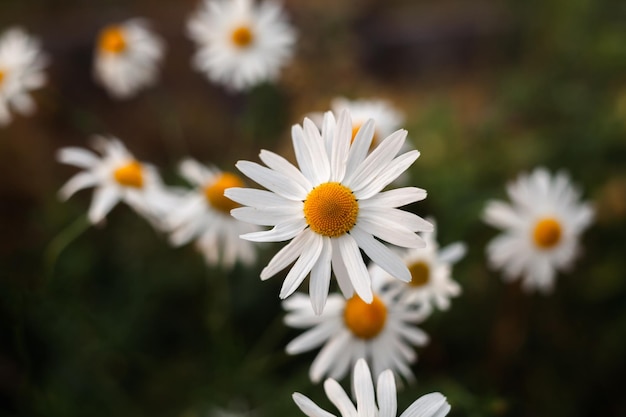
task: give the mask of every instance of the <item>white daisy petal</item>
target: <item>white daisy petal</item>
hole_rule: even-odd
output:
[[[116,189],[112,187],[99,187],[94,192],[93,200],[89,209],[88,216],[91,223],[95,224],[100,222],[119,200],[119,195]]]
[[[319,325],[297,337],[287,344],[285,351],[289,354],[294,355],[314,349],[321,345],[338,331],[340,327],[337,323],[328,321]]]
[[[235,218],[242,221],[258,225],[269,226],[273,226],[283,222],[288,222],[296,220],[301,220],[301,213],[302,209],[297,206],[291,205],[285,205],[280,207],[259,208],[257,207],[239,207],[231,210],[230,214]]]
[[[390,243],[400,246],[410,248],[422,248],[426,246],[423,239],[420,236],[404,227],[398,225],[398,223],[385,220],[376,222],[368,217],[359,218],[358,227],[364,231]]]
[[[279,296],[282,300],[290,295],[297,289],[304,279],[309,273],[319,258],[323,247],[323,238],[316,236],[316,238],[312,239],[308,247],[305,248],[296,262],[287,275],[283,283]]]
[[[97,155],[92,152],[82,148],[74,147],[68,147],[60,149],[57,153],[56,158],[58,162],[65,164],[71,165],[82,168],[90,168],[95,165],[99,161]]]
[[[354,139],[349,151],[348,159],[346,165],[346,175],[351,179],[355,170],[362,164],[366,157],[371,145],[375,131],[375,125],[374,120],[370,119],[362,125]]]
[[[335,334],[325,345],[313,361],[309,373],[310,379],[315,383],[319,382],[332,366],[334,359],[338,356],[338,352],[342,351],[348,344],[351,336],[349,332],[341,331]]]
[[[389,184],[404,172],[409,166],[413,164],[420,154],[417,150],[413,150],[398,157],[391,161],[387,167],[382,170],[376,178],[365,186],[361,188],[354,187],[354,192],[358,199],[366,199],[371,197],[378,193]]]
[[[311,303],[315,313],[319,315],[323,310],[328,296],[331,273],[331,267],[332,245],[329,237],[322,237],[321,241],[323,245],[320,255],[316,263],[311,270],[310,285],[309,294],[310,292]]]
[[[411,274],[401,258],[384,245],[378,241],[370,234],[364,231],[358,226],[353,228],[350,234],[371,260],[394,277],[404,282],[409,282],[411,279]]]
[[[300,218],[296,218],[277,224],[272,230],[247,233],[240,236],[243,239],[258,242],[274,242],[285,241],[293,238],[302,232],[306,226],[306,222]]]
[[[328,398],[339,411],[342,417],[357,417],[358,415],[356,409],[346,393],[339,383],[333,379],[327,379],[324,383],[324,389]],[[393,394],[395,395],[395,390]]]
[[[329,160],[325,149],[324,142],[318,129],[310,119],[305,118],[303,124],[305,136],[305,140],[304,144],[308,148],[311,159],[314,163],[312,165],[314,176],[312,183],[316,184],[323,183],[329,181],[331,176],[331,169]]]
[[[229,188],[224,191],[224,195],[228,198],[243,205],[262,208],[267,207],[275,208],[294,204],[294,200],[289,200],[274,193],[268,191],[257,189],[232,187],[234,188]]]
[[[357,409],[360,416],[369,416],[373,417],[378,414],[376,408],[374,390],[371,373],[364,359],[360,358],[357,362],[354,369],[353,386],[357,404]]]
[[[350,142],[352,127],[352,122],[348,111],[344,111],[340,114],[336,128],[334,130],[334,138],[332,142],[331,155],[331,162],[330,160],[332,174],[330,181],[340,182],[343,180],[346,170],[346,164],[348,156],[348,152],[350,147]]]
[[[322,409],[314,403],[307,397],[297,392],[292,395],[294,401],[304,414],[310,417],[335,417],[334,415]]]
[[[261,272],[260,276],[262,280],[266,280],[292,263],[300,254],[304,248],[311,244],[312,240],[316,238],[314,234],[305,230],[304,232],[298,235],[288,244],[284,247],[276,254],[265,268]]]
[[[59,195],[61,199],[65,200],[72,196],[76,192],[85,188],[92,187],[98,184],[99,180],[93,173],[89,172],[81,172],[72,177],[59,191]]]
[[[369,275],[359,251],[359,249],[354,239],[348,235],[344,235],[335,239],[338,245],[339,251],[344,262],[354,290],[359,296],[364,301],[368,303],[372,301],[373,297]]]
[[[281,173],[287,177],[297,182],[300,186],[306,190],[308,190],[312,188],[310,181],[304,176],[300,170],[299,170],[284,158],[272,152],[265,150],[261,150],[259,156],[262,161],[270,168]],[[247,204],[246,202],[241,204]]]
[[[367,199],[359,201],[360,208],[377,207],[396,208],[425,199],[427,194],[425,190],[415,187],[406,187],[382,192]]]
[[[447,402],[445,397],[439,393],[430,393],[421,397],[409,406],[399,417],[441,417],[446,415],[450,411],[450,406]]]
[[[281,173],[262,166],[253,162],[247,161],[238,161],[236,167],[245,175],[264,187],[274,192],[287,199],[301,201],[306,197],[307,191],[303,187],[296,183],[289,180],[290,179]]]
[[[391,370],[386,370],[379,375],[377,383],[377,400],[379,407],[379,417],[396,417],[397,409],[396,388],[394,376]]]

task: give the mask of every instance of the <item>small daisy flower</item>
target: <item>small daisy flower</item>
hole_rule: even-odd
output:
[[[209,265],[215,265],[221,263],[224,268],[231,268],[238,259],[249,266],[257,259],[253,243],[239,239],[240,234],[258,231],[260,227],[239,221],[230,216],[230,211],[240,205],[224,196],[224,189],[232,187],[240,187],[245,184],[240,177],[230,172],[223,172],[216,168],[211,166],[206,167],[191,159],[186,159],[180,165],[180,173],[189,183],[193,184],[196,188],[183,197],[177,206],[173,207],[168,215],[167,223],[171,229],[170,243],[179,246],[195,239],[198,247]]]
[[[68,147],[60,149],[57,154],[57,160],[62,163],[79,167],[84,169],[69,180],[59,191],[60,196],[64,201],[81,189],[95,187],[94,196],[88,212],[88,219],[93,224],[101,222],[114,206],[120,201],[124,201],[149,220],[155,220],[154,215],[157,209],[154,204],[162,200],[163,186],[155,168],[149,165],[137,161],[119,140],[115,138],[95,137],[92,147],[100,153],[102,157],[86,149],[75,147]]]
[[[164,42],[150,30],[147,22],[142,19],[132,19],[122,23],[110,25],[102,29],[98,37],[94,57],[94,77],[114,98],[125,99],[134,95],[139,91],[153,85],[157,79],[159,65],[164,53]]]
[[[461,294],[461,286],[451,278],[452,265],[462,258],[466,252],[466,245],[461,242],[455,242],[440,250],[436,237],[436,229],[431,232],[420,233],[426,243],[426,247],[406,250],[402,257],[412,276],[410,283],[403,283],[396,280],[380,268],[374,265],[371,269],[372,279],[380,279],[401,287],[401,295],[408,303],[416,305],[419,312],[426,316],[430,314],[435,306],[441,310],[447,310],[450,305],[450,298]],[[436,224],[432,219],[428,219],[434,225]]]
[[[349,100],[343,97],[339,97],[332,100],[331,105],[331,109],[335,114],[339,114],[346,109],[349,110],[352,118],[352,140],[354,140],[359,129],[368,119],[375,119],[375,130],[371,148],[376,147],[381,140],[400,128],[404,123],[404,117],[401,112],[394,108],[389,101],[378,99],[369,99]]]
[[[487,246],[487,254],[491,266],[503,270],[505,281],[511,281],[523,275],[523,288],[527,291],[538,290],[546,294],[552,291],[556,277],[556,271],[565,269],[571,266],[579,250],[579,236],[592,222],[594,213],[590,204],[580,202],[580,192],[571,183],[568,175],[562,172],[552,176],[545,168],[538,168],[528,175],[520,175],[516,181],[509,184],[506,190],[513,204],[493,200],[487,204],[483,216],[485,223],[504,230],[503,234],[493,239]]]
[[[428,342],[428,336],[415,325],[422,321],[424,316],[415,310],[413,306],[403,300],[393,286],[385,286],[382,280],[374,279],[375,294],[371,303],[365,303],[357,294],[348,300],[338,294],[330,294],[326,308],[320,316],[315,314],[306,296],[298,293],[283,302],[283,306],[288,312],[284,319],[287,325],[296,328],[310,328],[285,346],[288,354],[298,354],[324,345],[310,367],[310,378],[316,384],[326,375],[337,380],[343,378],[351,366],[360,358],[365,358],[371,365],[374,375],[379,375],[384,369],[390,369],[408,380],[412,380],[413,376],[409,365],[417,360],[417,355],[411,345],[422,346]]]
[[[37,39],[29,35],[21,28],[13,27],[5,31],[0,37],[0,126],[6,126],[12,119],[10,109],[27,116],[35,111],[35,102],[28,93],[43,86],[46,81],[46,76],[42,69],[47,65],[47,57],[42,53],[40,43]]]
[[[242,235],[244,239],[261,242],[292,240],[277,253],[261,273],[261,280],[269,278],[296,261],[286,277],[279,295],[283,299],[294,292],[310,272],[310,286],[311,302],[316,313],[321,313],[327,298],[332,270],[345,297],[350,299],[355,291],[365,302],[370,303],[373,299],[370,277],[359,248],[375,263],[395,277],[407,283],[411,278],[410,272],[399,257],[376,238],[401,247],[424,247],[424,240],[415,232],[432,230],[432,225],[416,215],[397,208],[426,198],[426,191],[415,187],[406,187],[382,192],[382,190],[410,166],[419,157],[419,152],[415,150],[396,156],[406,137],[406,130],[399,130],[382,141],[380,145],[368,154],[374,131],[374,120],[367,121],[357,134],[357,139],[351,144],[352,124],[349,112],[344,110],[337,123],[330,111],[326,113],[321,133],[311,120],[305,118],[303,126],[294,125],[292,129],[293,144],[299,169],[277,154],[262,149],[260,157],[267,167],[248,161],[240,161],[235,165],[242,173],[270,191],[234,187],[225,191],[227,197],[247,207],[236,208],[230,212],[237,219],[259,225],[275,226],[270,230]]]
[[[395,381],[391,371],[387,370],[380,374],[377,379],[376,389],[373,383],[372,376],[366,362],[361,358],[355,365],[352,379],[353,385],[352,391],[356,399],[356,407],[338,382],[333,379],[327,379],[324,384],[324,389],[328,398],[339,411],[340,417],[397,417],[397,402]],[[437,391],[423,396],[415,400],[399,417],[443,417],[447,415],[451,408],[445,397]],[[296,392],[292,397],[296,404],[304,414],[310,417],[334,417],[336,416],[321,408],[306,396]]]
[[[198,49],[192,61],[194,68],[206,74],[210,80],[235,90],[246,90],[260,83],[276,79],[282,66],[291,58],[296,37],[295,31],[287,21],[280,6],[274,2],[266,1],[257,4],[252,0],[205,0],[201,7],[190,18],[187,25],[188,35],[197,43]]]

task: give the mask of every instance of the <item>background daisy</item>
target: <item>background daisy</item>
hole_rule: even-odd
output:
[[[325,376],[341,380],[359,358],[364,358],[370,363],[374,375],[379,375],[384,369],[389,369],[408,380],[412,380],[414,376],[409,366],[418,359],[413,346],[424,346],[429,340],[427,335],[415,325],[423,321],[424,315],[417,311],[400,296],[394,286],[384,286],[383,280],[374,280],[375,291],[373,300],[369,305],[356,295],[348,300],[337,294],[330,295],[327,306],[321,315],[315,315],[306,296],[297,294],[283,302],[283,308],[288,311],[284,320],[287,325],[296,328],[309,329],[286,345],[286,351],[290,354],[298,354],[323,346],[311,366],[309,374],[312,381],[317,383]]]
[[[296,36],[295,31],[287,21],[280,6],[270,1],[256,3],[252,0],[205,0],[200,7],[190,18],[187,25],[187,33],[196,43],[198,48],[192,62],[194,68],[206,74],[211,81],[222,84],[234,90],[244,90],[263,82],[276,79],[281,68],[292,55]]]
[[[523,276],[522,286],[526,291],[538,290],[544,293],[552,292],[557,271],[571,266],[579,250],[579,235],[591,224],[594,213],[590,203],[580,202],[580,192],[571,183],[567,174],[560,172],[553,176],[544,168],[536,168],[532,173],[520,175],[516,181],[509,183],[507,191],[512,204],[500,201],[492,201],[487,204],[483,218],[489,224],[504,230],[503,234],[493,239],[487,246],[487,254],[491,267],[503,270],[505,280],[510,281]]]
[[[441,310],[447,310],[450,305],[450,298],[458,296],[461,292],[461,287],[452,277],[452,265],[462,258],[466,252],[466,245],[461,242],[456,242],[440,249],[437,240],[436,222],[431,218],[427,218],[435,227],[434,231],[420,233],[426,243],[425,248],[408,249],[401,255],[411,274],[411,281],[407,283],[400,282],[392,277],[376,265],[370,267],[373,279],[379,279],[400,287],[398,290],[403,298],[409,303],[416,305],[419,312],[425,315],[429,315],[435,307]]]
[[[21,27],[13,27],[4,31],[0,37],[0,126],[7,125],[12,119],[11,110],[26,115],[32,114],[35,109],[35,103],[29,94],[30,91],[42,87],[46,81],[46,76],[43,70],[47,63],[47,58],[42,52],[39,40],[29,35]]]
[[[352,391],[356,401],[356,408],[341,386],[333,379],[327,379],[323,385],[328,398],[339,410],[341,417],[366,417],[370,416],[387,417],[395,417],[397,413],[397,404],[395,380],[391,371],[387,370],[380,374],[377,379],[376,389],[374,388],[372,376],[366,362],[362,359],[355,363],[352,382],[353,387]],[[445,397],[439,393],[435,392],[423,396],[415,400],[399,417],[442,417],[448,414],[451,408]],[[297,392],[292,395],[295,402],[305,415],[309,417],[332,417],[332,414],[322,409],[307,397]]]
[[[125,99],[131,97],[141,90],[154,84],[158,76],[158,68],[164,53],[164,43],[158,36],[151,31],[147,21],[143,19],[136,18],[117,24],[110,25],[102,29],[98,36],[94,58],[94,77],[112,96],[118,99]]]
[[[60,149],[57,154],[57,160],[62,163],[71,165],[84,169],[73,177],[60,189],[59,194],[64,201],[81,189],[95,187],[93,199],[88,212],[88,219],[93,224],[101,222],[110,211],[118,202],[123,201],[128,204],[150,221],[157,222],[159,217],[155,214],[165,205],[162,203],[165,198],[162,184],[155,168],[147,164],[137,161],[134,157],[117,138],[94,137],[93,146],[102,156],[82,148],[68,147]]]
[[[196,188],[185,195],[171,209],[167,215],[167,226],[171,230],[170,241],[174,245],[178,246],[193,240],[209,265],[221,264],[225,268],[231,268],[237,260],[249,265],[255,261],[256,257],[255,249],[252,243],[239,238],[240,234],[258,231],[258,226],[238,221],[230,215],[230,210],[240,205],[224,196],[224,189],[235,186],[244,186],[243,181],[235,174],[228,172],[223,172],[212,166],[205,166],[192,159],[187,159],[180,163],[179,171],[184,178]]]
[[[245,239],[262,242],[292,240],[289,244],[282,248],[261,272],[261,279],[267,279],[297,260],[287,275],[280,292],[280,297],[285,298],[294,292],[310,272],[310,288],[311,302],[316,313],[321,313],[327,298],[332,270],[345,297],[350,298],[355,291],[368,304],[373,299],[370,278],[359,248],[377,264],[393,276],[404,281],[410,281],[410,273],[400,258],[375,237],[403,247],[422,247],[425,243],[415,232],[432,230],[432,225],[415,214],[396,208],[426,198],[426,192],[414,186],[380,192],[410,166],[420,155],[416,150],[396,156],[406,139],[406,131],[400,130],[389,136],[373,151],[368,154],[373,135],[373,120],[366,122],[357,134],[357,140],[352,141],[352,124],[349,112],[344,110],[337,123],[331,112],[326,113],[321,133],[311,120],[305,118],[303,126],[295,125],[292,130],[293,145],[300,170],[280,156],[265,150],[261,151],[260,157],[267,167],[248,161],[239,161],[236,165],[241,172],[269,190],[234,188],[226,190],[225,196],[246,206],[230,211],[235,218],[255,224],[273,226],[271,230],[241,235]]]

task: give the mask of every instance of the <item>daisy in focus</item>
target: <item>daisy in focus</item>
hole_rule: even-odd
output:
[[[94,57],[94,76],[97,82],[103,86],[112,97],[119,99],[127,99],[156,82],[158,75],[158,68],[164,53],[164,42],[150,30],[148,23],[142,19],[132,19],[123,23],[111,25],[102,29],[98,37]]]
[[[93,224],[100,223],[110,211],[118,202],[122,201],[128,204],[154,224],[160,201],[163,201],[163,186],[156,169],[149,165],[137,161],[117,138],[94,137],[93,146],[102,156],[85,149],[76,147],[68,147],[60,149],[57,154],[57,160],[62,163],[85,169],[75,175],[60,189],[59,194],[62,199],[66,200],[79,190],[91,187],[95,188],[92,201],[88,213],[88,219]]]
[[[379,279],[400,287],[399,291],[406,302],[417,306],[418,312],[428,317],[435,307],[441,310],[447,310],[450,305],[450,298],[460,295],[461,291],[460,285],[452,279],[452,265],[465,256],[467,246],[461,242],[456,242],[440,249],[437,241],[436,229],[431,232],[420,233],[426,243],[426,247],[406,250],[402,257],[411,274],[411,282],[403,283],[396,280],[380,268],[374,265],[371,269],[372,280]],[[435,222],[431,219],[428,219],[434,226]]]
[[[415,362],[418,356],[412,346],[425,346],[428,342],[428,337],[417,325],[425,316],[416,311],[413,306],[398,296],[398,291],[392,286],[384,286],[384,282],[377,279],[373,281],[375,289],[373,301],[367,304],[357,294],[347,300],[339,294],[330,294],[326,308],[321,315],[316,315],[312,309],[308,298],[302,294],[296,294],[283,302],[283,307],[287,312],[284,321],[289,327],[309,329],[286,345],[286,353],[293,355],[305,352],[323,346],[311,366],[309,376],[315,384],[325,376],[337,379],[342,379],[359,358],[364,358],[369,363],[376,377],[387,368],[408,380],[413,380],[414,377],[409,365]]]
[[[245,90],[266,81],[272,81],[278,77],[280,70],[292,56],[296,37],[295,31],[288,22],[280,6],[268,0],[257,4],[252,0],[205,0],[202,5],[190,18],[187,25],[187,31],[192,40],[196,42],[198,49],[192,61],[193,68],[206,74],[210,80],[234,90]]]
[[[239,221],[230,216],[230,211],[240,205],[224,196],[224,189],[232,187],[240,187],[244,185],[242,179],[233,173],[223,172],[212,166],[207,167],[191,159],[186,159],[180,165],[179,171],[184,178],[196,188],[181,198],[180,202],[168,213],[167,221],[168,227],[171,231],[170,242],[177,247],[195,239],[196,245],[209,265],[221,264],[225,268],[231,268],[237,260],[249,266],[256,260],[255,248],[251,242],[241,240],[238,235],[258,231],[260,227]]]
[[[12,121],[11,110],[24,115],[31,115],[35,110],[35,102],[29,94],[30,91],[42,87],[46,81],[46,76],[43,70],[47,63],[47,59],[41,50],[40,42],[35,38],[29,35],[21,28],[13,27],[4,31],[0,37],[0,126],[5,126]]]
[[[535,290],[545,293],[552,292],[557,272],[571,266],[579,250],[579,236],[592,222],[594,213],[590,203],[580,202],[580,191],[571,184],[568,174],[561,172],[553,176],[544,168],[537,168],[530,175],[521,174],[516,181],[508,184],[507,191],[512,204],[500,201],[490,201],[485,208],[483,218],[486,223],[504,230],[503,234],[493,239],[487,246],[487,253],[490,265],[494,268],[503,270],[505,281],[512,281],[522,276],[522,287],[529,292]]]
[[[352,391],[356,399],[356,407],[339,383],[333,379],[327,379],[324,384],[324,389],[328,398],[339,411],[341,417],[397,417],[397,402],[395,381],[392,372],[387,370],[380,374],[377,379],[376,389],[373,383],[372,376],[366,362],[361,358],[355,365],[352,379],[353,385]],[[445,397],[437,392],[424,395],[415,401],[402,413],[399,417],[442,417],[447,415],[451,408]],[[296,404],[304,414],[310,417],[334,417],[336,416],[321,408],[306,396],[296,392],[292,396]]]
[[[381,191],[408,168],[419,157],[419,152],[415,150],[396,156],[406,139],[406,130],[398,130],[381,142],[379,146],[368,154],[374,131],[374,120],[366,121],[357,134],[357,140],[352,142],[352,122],[348,111],[343,111],[337,122],[330,111],[325,114],[321,133],[312,121],[305,118],[303,125],[292,126],[292,140],[299,169],[282,157],[266,150],[261,151],[260,158],[268,167],[249,161],[239,161],[236,165],[241,172],[270,191],[245,188],[231,188],[224,191],[227,197],[245,206],[232,210],[231,214],[237,219],[258,225],[273,226],[271,230],[241,235],[243,239],[260,242],[291,241],[278,252],[261,272],[262,281],[269,278],[296,261],[284,280],[280,293],[281,300],[293,293],[310,272],[309,290],[313,309],[318,315],[322,312],[327,298],[332,270],[345,297],[350,299],[355,291],[367,304],[373,300],[370,276],[360,252],[361,248],[368,257],[391,275],[407,283],[411,278],[410,272],[400,257],[376,238],[401,247],[418,248],[426,245],[416,232],[433,230],[432,225],[416,215],[397,208],[426,198],[425,190],[414,187],[406,187],[387,191]]]

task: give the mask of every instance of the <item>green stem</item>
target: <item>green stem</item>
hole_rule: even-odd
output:
[[[45,276],[46,281],[52,278],[56,264],[60,255],[66,247],[85,231],[90,225],[90,224],[85,215],[80,216],[51,240],[45,251]]]

